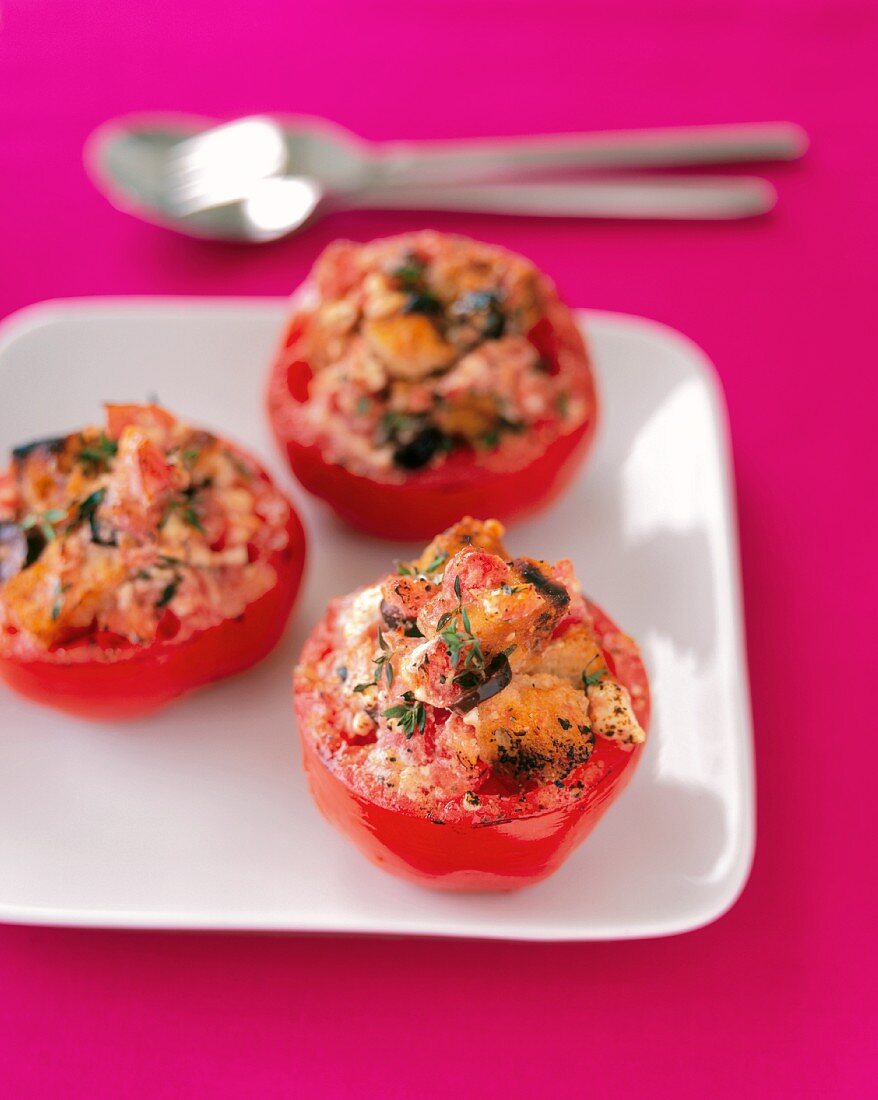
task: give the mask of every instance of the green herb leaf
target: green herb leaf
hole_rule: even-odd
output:
[[[51,618],[53,622],[58,620],[63,607],[64,595],[71,587],[71,583],[58,583],[56,598],[51,611]]]
[[[106,488],[102,487],[92,493],[79,504],[76,519],[76,523],[88,522],[90,527],[92,540],[98,543],[102,543],[101,533],[98,527],[96,512],[106,493]]]
[[[175,577],[167,584],[156,603],[156,608],[163,608],[169,604],[174,597],[181,582],[181,577]]]
[[[588,670],[595,660],[599,659],[596,654],[582,672],[582,680],[583,690],[587,692],[589,687],[601,681],[607,673],[607,669],[603,667],[598,668],[596,671],[590,672]]]
[[[195,509],[190,506],[183,511],[183,517],[185,522],[203,534],[205,533],[199,516]]]
[[[405,288],[411,289],[423,278],[425,267],[424,262],[416,256],[410,255],[405,261],[390,272],[391,276],[399,280]]]
[[[485,433],[478,439],[478,443],[481,448],[485,450],[493,450],[499,444],[500,438],[500,432],[496,429],[492,429]]]
[[[117,454],[118,450],[117,442],[108,438],[102,430],[97,440],[88,444],[79,451],[78,460],[96,466],[101,466],[109,464],[109,460]]]
[[[414,699],[412,692],[408,691],[403,694],[403,702],[386,709],[383,713],[385,717],[395,722],[403,730],[408,740],[412,737],[416,730],[423,734],[426,723],[426,711],[423,702]]]
[[[426,567],[424,571],[429,574],[438,570],[445,562],[448,558],[448,553],[444,551],[440,551]]]
[[[106,494],[106,488],[100,488],[92,493],[79,504],[77,514],[77,522],[90,520]]]
[[[397,441],[404,435],[409,436],[415,434],[425,426],[424,418],[393,410],[383,413],[378,425],[378,438],[381,443]]]

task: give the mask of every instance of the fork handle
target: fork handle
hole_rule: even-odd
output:
[[[786,122],[763,123],[669,128],[443,142],[391,142],[379,146],[376,159],[377,183],[404,184],[468,183],[486,179],[508,178],[526,172],[580,168],[606,169],[694,165],[795,159],[803,154],[809,141],[800,126]]]
[[[441,210],[523,215],[642,219],[730,219],[754,216],[770,210],[776,202],[776,192],[768,181],[752,177],[642,176],[627,175],[575,182],[501,183],[451,187],[384,187],[345,197],[344,205],[370,209]]]

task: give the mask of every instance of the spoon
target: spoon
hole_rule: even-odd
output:
[[[283,130],[271,119],[253,118],[213,128],[207,120],[181,115],[124,117],[101,126],[86,143],[85,162],[92,179],[116,207],[191,236],[227,240],[266,241],[294,232],[322,213],[341,208],[438,209],[569,216],[692,218],[745,217],[771,209],[776,196],[767,181],[741,177],[647,176],[598,176],[586,181],[507,183],[508,175],[573,166],[600,168],[691,164],[748,159],[790,159],[801,154],[807,141],[799,128],[786,123],[444,143],[390,143],[374,147],[329,124],[306,119],[284,120]]]

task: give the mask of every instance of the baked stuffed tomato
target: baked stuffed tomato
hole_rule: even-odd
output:
[[[274,432],[300,482],[356,528],[383,537],[426,539],[466,514],[492,514],[509,523],[544,507],[567,486],[585,455],[595,432],[597,404],[589,357],[570,310],[560,302],[553,284],[528,261],[501,249],[456,236],[423,232],[365,244],[337,241],[322,254],[296,303],[270,377],[268,404]]]
[[[455,890],[509,890],[533,883],[552,873],[587,834],[630,779],[641,753],[650,712],[647,677],[636,644],[582,593],[569,560],[551,564],[508,555],[499,522],[465,519],[432,541],[418,560],[404,563],[378,583],[333,602],[305,646],[295,677],[295,707],[310,787],[321,812],[378,866],[422,885]]]
[[[251,457],[213,434],[187,426],[156,405],[108,405],[105,428],[90,427],[70,435],[29,444],[14,450],[10,467],[0,477],[0,677],[26,697],[87,718],[113,719],[147,713],[189,690],[245,669],[269,653],[281,636],[297,593],[304,562],[304,532],[291,506]]]

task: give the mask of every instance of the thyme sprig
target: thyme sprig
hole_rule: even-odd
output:
[[[588,670],[593,663],[600,658],[597,653],[588,663],[582,673],[582,682],[583,690],[587,692],[588,688],[596,684],[602,680],[607,673],[607,669],[601,665],[596,671],[589,672]]]
[[[379,648],[379,655],[372,660],[375,667],[374,679],[369,682],[357,684],[352,690],[356,693],[362,693],[369,688],[378,686],[383,676],[387,679],[388,688],[392,687],[394,675],[391,659],[390,648],[379,626],[377,632]]]
[[[171,581],[166,585],[155,604],[156,608],[160,609],[166,607],[175,596],[182,579],[179,575],[173,577]]]
[[[109,464],[110,460],[118,453],[118,443],[110,438],[102,431],[96,440],[85,445],[78,453],[78,459],[86,464],[100,468]]]
[[[184,522],[202,534],[205,533],[200,515],[188,498],[172,498],[168,503],[163,516],[159,523],[159,528],[164,528],[174,513],[178,511]]]
[[[473,680],[483,674],[485,669],[485,657],[479,640],[473,633],[468,613],[462,602],[462,593],[459,575],[454,579],[454,591],[458,599],[458,608],[453,612],[446,612],[438,619],[437,628],[439,636],[446,645],[453,668],[458,669],[463,664],[463,669],[455,675],[453,682],[471,684]]]
[[[396,567],[398,575],[405,576],[420,577],[427,580],[433,580],[432,575],[440,570],[448,559],[449,555],[447,551],[439,551],[425,568],[421,570],[414,569],[410,564],[403,561],[396,561]]]
[[[71,583],[62,583],[59,578],[57,583],[55,600],[51,610],[51,619],[54,623],[60,616],[63,606],[65,593],[71,589]]]
[[[404,732],[408,740],[413,736],[416,730],[423,735],[426,723],[426,711],[424,703],[416,699],[411,691],[407,691],[402,695],[403,702],[386,709],[383,713],[385,717],[395,722]]]
[[[52,541],[57,535],[56,526],[67,519],[68,513],[66,509],[53,508],[41,513],[32,513],[24,517],[20,523],[21,530],[25,532],[34,528],[38,528],[47,543]]]
[[[432,574],[440,569],[448,559],[448,552],[444,551],[439,551],[429,564],[425,568],[424,572],[428,574]]]

